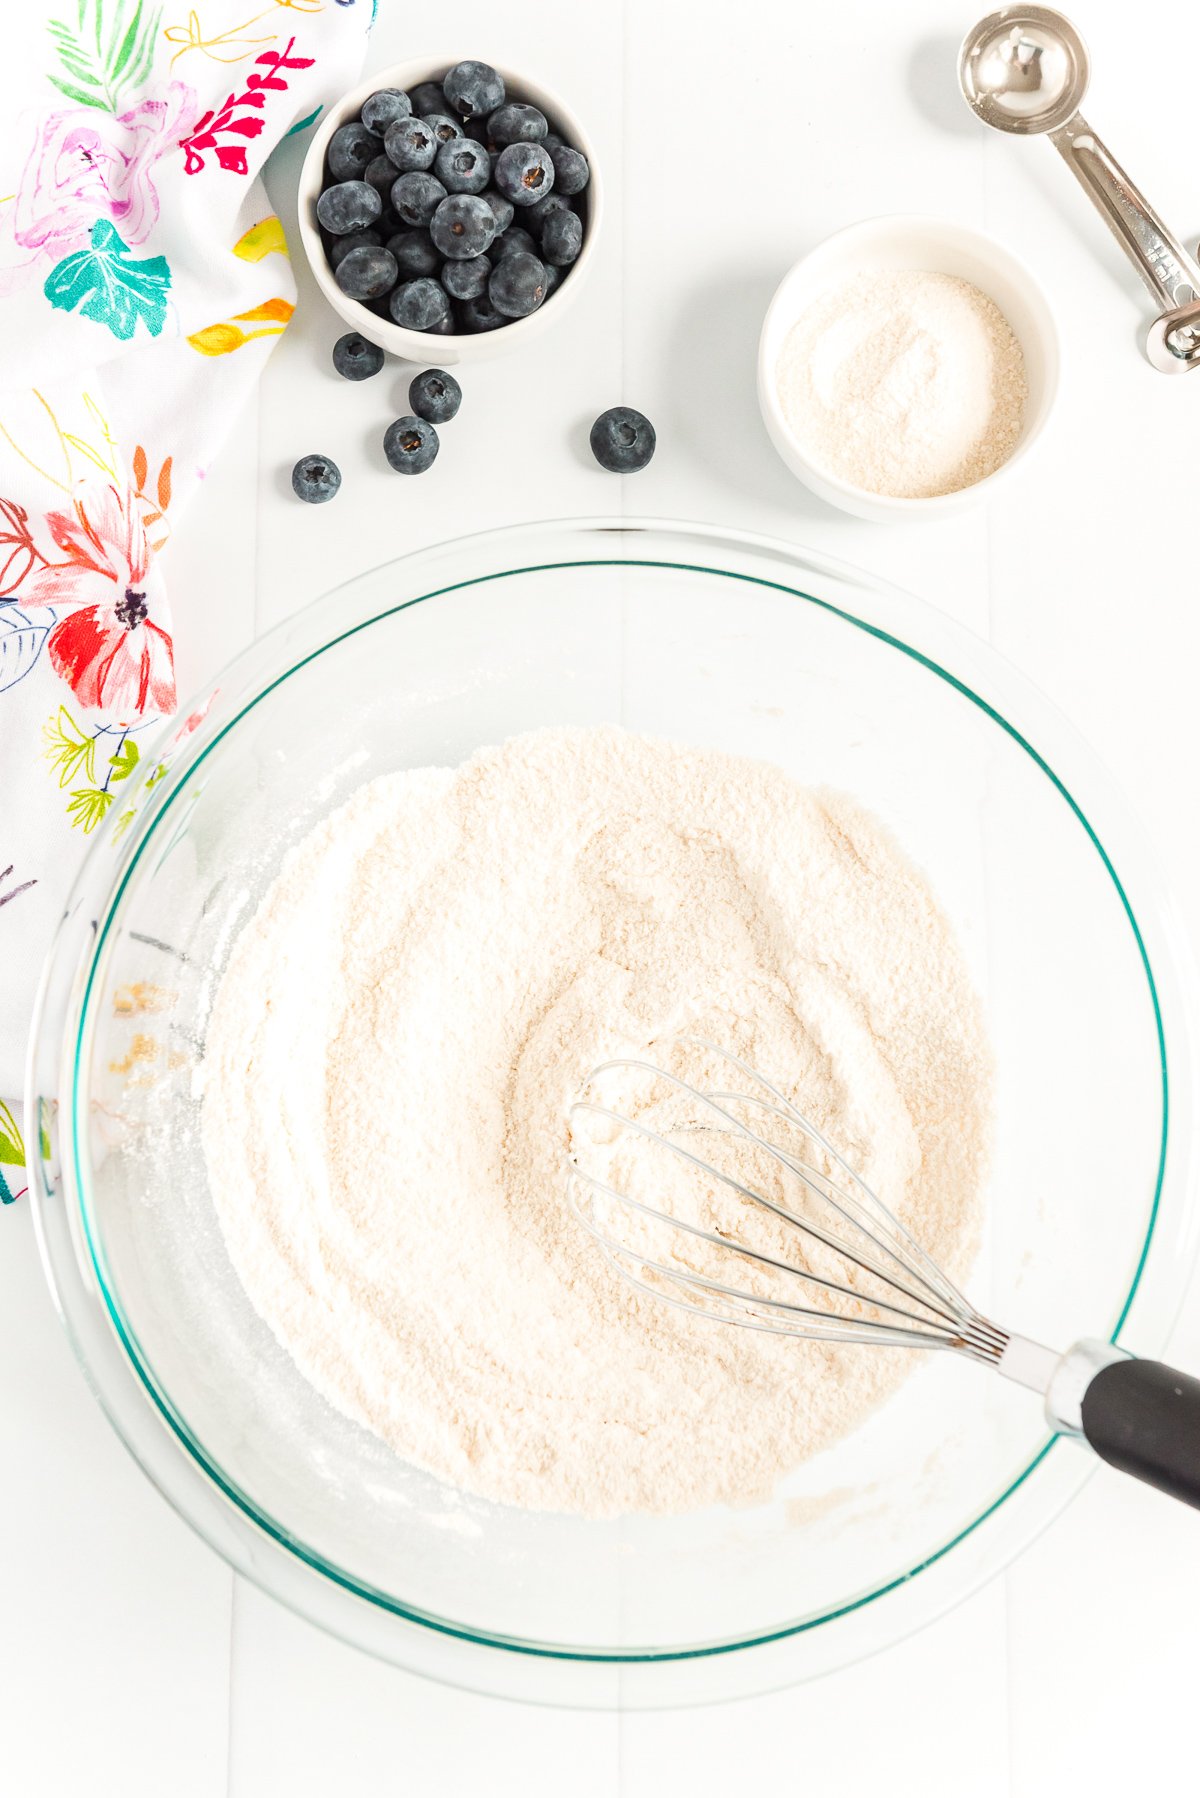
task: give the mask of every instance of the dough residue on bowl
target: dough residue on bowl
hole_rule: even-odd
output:
[[[781,1084],[949,1270],[960,1274],[973,1248],[990,1118],[990,1064],[979,1004],[951,932],[928,888],[881,824],[846,796],[804,789],[777,768],[607,729],[523,734],[454,768],[399,772],[366,785],[293,851],[232,950],[210,1017],[203,1071],[203,1139],[221,1229],[248,1299],[318,1392],[409,1460],[465,1490],[502,1503],[603,1517],[762,1499],[786,1471],[851,1428],[910,1368],[904,1354],[781,1340],[691,1317],[629,1287],[605,1259],[568,1204],[569,1106],[590,1070],[614,1054],[644,1053],[682,1029],[736,1052]]]

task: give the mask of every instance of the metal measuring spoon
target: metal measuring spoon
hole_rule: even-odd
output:
[[[1020,135],[1047,134],[1128,254],[1163,311],[1147,336],[1147,355],[1154,368],[1171,374],[1200,366],[1200,268],[1136,188],[1079,112],[1089,81],[1089,58],[1081,36],[1065,16],[1049,8],[1010,6],[986,16],[965,38],[959,55],[959,80],[968,105],[986,125]]]

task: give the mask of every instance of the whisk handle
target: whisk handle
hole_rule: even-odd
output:
[[[1200,1508],[1200,1381],[1158,1362],[1121,1356],[1098,1369],[1087,1385],[1080,1402],[1081,1431],[1095,1452],[1114,1467],[1190,1505]]]

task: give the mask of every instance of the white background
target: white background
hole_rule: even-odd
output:
[[[821,11],[786,0],[593,0],[592,6],[456,0],[442,11],[382,0],[369,66],[440,48],[506,61],[566,95],[591,128],[609,180],[610,220],[591,284],[543,348],[465,372],[463,408],[432,474],[407,484],[386,470],[379,443],[411,373],[394,365],[362,388],[337,381],[327,359],[340,328],[303,277],[300,311],[170,553],[183,689],[200,685],[256,632],[353,573],[423,542],[526,517],[623,509],[757,528],[846,557],[913,589],[996,643],[1073,718],[1134,795],[1176,890],[1196,893],[1200,635],[1195,579],[1200,383],[1153,374],[1137,351],[1148,298],[1048,145],[985,135],[957,99],[953,45],[972,20],[972,0],[844,0]],[[789,1791],[995,1798],[1165,1791],[1192,1759],[1200,1598],[1200,1519],[1100,1471],[1065,1517],[1002,1580],[916,1639],[868,1663],[791,1692],[699,1712],[595,1717],[528,1709],[449,1691],[375,1664],[317,1633],[238,1580],[160,1502],[108,1429],[71,1360],[37,1271],[28,1207],[4,1216],[0,1274],[0,1790],[14,1798],[290,1798],[395,1792],[629,1798],[686,1790],[695,1798],[779,1782]],[[832,229],[870,213],[937,212],[995,233],[1026,258],[1043,280],[1064,332],[1064,383],[1054,435],[999,500],[958,519],[901,530],[857,523],[822,508],[777,462],[758,420],[753,385],[756,333],[773,286],[790,261]],[[1075,11],[1097,63],[1089,114],[1181,233],[1200,228],[1193,167],[1194,95],[1177,0],[1140,0],[1131,66],[1126,6],[1095,0]],[[620,400],[642,407],[658,426],[659,453],[648,471],[621,484],[589,463],[585,433],[594,414]],[[308,510],[290,498],[288,470],[308,450],[333,455],[345,476],[336,504]],[[303,148],[294,140],[277,158],[272,191],[286,222]],[[1172,1346],[1181,1364],[1200,1365],[1200,1297],[1194,1299]]]

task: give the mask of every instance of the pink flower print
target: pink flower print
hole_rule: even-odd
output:
[[[145,97],[115,119],[93,108],[58,111],[39,118],[14,205],[12,231],[16,243],[36,256],[45,255],[55,261],[87,244],[89,231],[99,217],[110,219],[128,246],[144,242],[160,214],[158,197],[152,178],[153,166],[192,130],[198,113],[195,93],[186,84],[172,80],[162,98]]]
[[[53,666],[84,706],[105,709],[125,718],[150,712],[170,714],[176,702],[172,639],[150,615],[161,592],[145,530],[143,508],[132,489],[123,494],[110,484],[91,482],[83,485],[71,511],[50,513],[46,522],[63,561],[43,564],[24,582],[19,602],[23,607],[52,606],[67,613],[52,628],[46,650]]]

